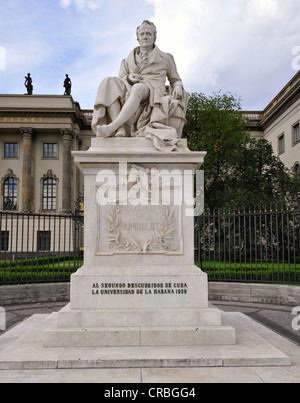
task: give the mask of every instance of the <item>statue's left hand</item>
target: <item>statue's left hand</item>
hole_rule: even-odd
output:
[[[181,99],[183,95],[183,90],[181,86],[175,86],[172,94],[175,97],[173,98],[180,99]]]

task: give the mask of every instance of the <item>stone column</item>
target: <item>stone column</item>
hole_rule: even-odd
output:
[[[61,129],[61,132],[63,140],[63,170],[62,193],[62,212],[72,212],[72,157],[71,153],[72,149],[72,145],[74,137],[73,131],[69,129]]]
[[[33,211],[33,202],[32,179],[32,151],[33,129],[31,128],[21,128],[20,130],[23,137],[23,161],[22,184],[22,210],[28,212]]]

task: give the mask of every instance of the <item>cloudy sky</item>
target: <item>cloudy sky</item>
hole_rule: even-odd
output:
[[[136,45],[136,27],[145,19],[149,19],[156,24],[158,31],[157,45],[161,50],[173,54],[187,91],[192,92],[203,92],[208,95],[219,90],[239,95],[242,99],[243,110],[262,110],[295,74],[300,64],[300,24],[300,0],[113,0],[0,0],[0,94],[21,94],[25,92],[24,77],[29,71],[33,77],[34,94],[63,94],[63,80],[67,72],[73,81],[72,96],[85,109],[92,109],[99,83],[107,76],[117,76],[121,62]]]

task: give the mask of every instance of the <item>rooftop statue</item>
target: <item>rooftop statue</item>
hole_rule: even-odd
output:
[[[64,81],[64,85],[63,85],[65,89],[65,91],[64,95],[71,95],[71,91],[72,85],[71,79],[69,77],[67,73],[66,76],[66,77]]]
[[[126,59],[122,61],[119,77],[111,77],[104,79],[99,88],[95,104],[92,125],[93,131],[97,137],[135,137],[139,136],[155,138],[159,141],[166,142],[170,145],[175,145],[181,137],[183,128],[186,122],[185,117],[188,99],[188,95],[185,91],[174,60],[172,55],[161,51],[156,45],[157,31],[155,25],[149,21],[145,21],[137,29],[137,38],[140,46],[134,49]],[[170,84],[166,86],[167,78]]]
[[[24,84],[27,90],[27,95],[32,95],[33,93],[33,86],[32,79],[30,73],[28,73],[28,74],[25,78],[25,82]]]

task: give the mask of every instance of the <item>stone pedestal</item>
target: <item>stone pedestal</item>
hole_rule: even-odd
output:
[[[208,304],[208,292],[207,275],[194,265],[194,238],[193,193],[195,172],[203,163],[206,152],[190,152],[187,147],[186,140],[182,140],[182,150],[178,152],[160,152],[154,149],[150,141],[143,138],[111,138],[107,139],[93,139],[90,150],[86,152],[72,152],[76,163],[85,176],[85,265],[71,279],[71,303],[58,313],[57,325],[44,331],[44,347],[67,347],[111,347],[233,345],[236,341],[235,330],[229,326],[222,326],[221,312]]]

